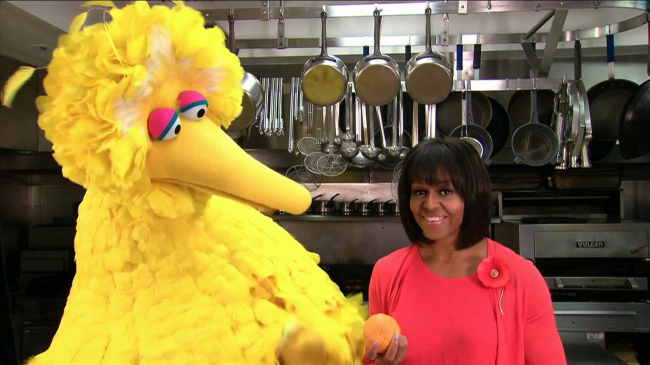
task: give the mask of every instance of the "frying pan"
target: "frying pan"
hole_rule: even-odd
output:
[[[242,86],[244,90],[244,94],[242,100],[242,111],[239,116],[235,118],[227,129],[228,132],[236,132],[246,130],[253,122],[261,112],[264,101],[264,93],[260,82],[255,76],[248,72],[246,72],[242,81]],[[229,48],[232,53],[238,54],[235,43],[234,26],[234,16],[231,12],[228,16],[229,26]],[[234,133],[238,135],[239,133]]]
[[[327,15],[324,9],[321,11],[322,31],[322,35],[321,54],[309,60],[304,64],[301,76],[302,82],[303,95],[312,103],[319,106],[329,106],[338,103],[344,98],[347,89],[348,73],[345,63],[339,58],[333,55],[327,53],[326,23]]]
[[[373,13],[375,21],[374,32],[374,53],[358,61],[354,69],[355,90],[358,96],[362,101],[371,106],[379,106],[387,104],[395,98],[400,90],[401,86],[400,70],[398,64],[390,57],[381,53],[380,48],[380,40],[381,18],[380,11],[376,8]]]
[[[530,122],[517,128],[514,133],[512,139],[512,149],[516,156],[515,163],[524,163],[533,166],[541,166],[545,165],[555,158],[559,148],[559,143],[556,133],[547,125],[541,124],[538,117],[537,94],[537,90],[532,90],[530,97],[532,107]]]
[[[591,162],[596,162],[606,157],[612,150],[616,144],[616,140],[603,140],[593,139],[593,135],[591,141],[588,143],[589,147],[589,155]],[[581,80],[582,69],[581,64],[581,40],[575,40],[574,45],[574,56],[575,60],[574,65],[574,76],[575,80]],[[592,121],[592,133],[593,131],[593,119]],[[589,113],[592,108],[589,108]]]
[[[493,142],[493,150],[491,156],[496,155],[505,145],[508,139],[510,132],[510,123],[508,114],[504,107],[495,99],[488,97],[493,111],[491,120],[486,129],[492,138]]]
[[[591,87],[587,92],[589,106],[592,119],[593,137],[594,140],[610,141],[618,139],[620,127],[626,112],[626,108],[632,96],[636,93],[639,88],[638,84],[628,80],[622,79],[615,79],[614,74],[614,35],[607,35],[607,59],[609,70],[609,79],[601,82]]]
[[[621,156],[625,159],[632,159],[643,155],[650,154],[650,145],[646,139],[650,134],[650,79],[642,84],[637,92],[631,99],[624,115],[623,121],[621,125],[619,139],[619,149]]]
[[[410,96],[416,101],[421,104],[430,105],[439,103],[447,97],[451,91],[453,79],[450,62],[445,56],[438,52],[433,52],[431,48],[431,27],[430,23],[431,11],[430,6],[425,9],[426,23],[426,43],[425,52],[414,57],[409,60],[406,66],[406,89]]]
[[[519,90],[514,92],[509,100],[507,109],[510,120],[511,128],[516,129],[529,122],[531,114],[531,92],[528,90]],[[553,117],[555,93],[550,90],[537,90],[537,97],[538,119],[540,123],[550,127]]]
[[[437,112],[438,118],[437,123],[439,132],[444,135],[450,136],[453,130],[462,125],[462,92],[451,92],[448,97],[437,105]],[[485,128],[489,124],[492,117],[492,107],[487,95],[482,92],[478,92],[470,91],[472,122],[472,124]],[[480,45],[475,45],[473,67],[478,70],[480,66],[481,52]],[[457,45],[457,70],[462,74],[462,45]]]

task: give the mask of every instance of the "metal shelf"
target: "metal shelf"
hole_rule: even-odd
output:
[[[518,78],[514,79],[503,79],[481,80],[454,80],[453,91],[465,91],[465,84],[468,84],[471,91],[495,91],[538,90],[545,90],[545,89],[557,91],[562,85],[562,80],[560,79],[537,78],[533,79],[527,79]]]

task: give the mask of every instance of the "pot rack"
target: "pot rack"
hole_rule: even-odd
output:
[[[269,39],[237,39],[238,49],[255,49],[316,48],[320,46],[320,38],[284,38],[284,19],[300,19],[319,18],[323,8],[327,13],[329,18],[361,17],[372,17],[374,9],[379,9],[383,16],[396,16],[423,15],[427,6],[431,8],[432,15],[443,15],[442,34],[432,39],[432,45],[441,46],[464,44],[506,44],[547,42],[549,34],[543,33],[535,34],[553,15],[558,10],[610,8],[642,10],[644,13],[622,21],[586,29],[567,30],[560,33],[560,41],[568,41],[592,39],[625,32],[647,24],[650,18],[647,1],[536,1],[444,1],[397,3],[330,5],[315,7],[284,7],[284,1],[279,1],[280,7],[269,7],[269,1],[261,1],[260,8],[202,9],[207,22],[223,21],[228,19],[228,15],[232,13],[235,20],[253,20],[268,21],[272,19],[278,19],[278,37]],[[541,20],[539,27],[531,29],[527,34],[469,34],[449,35],[449,14],[463,15],[485,13],[518,12],[525,11],[546,11],[550,12]],[[386,46],[403,45],[420,46],[425,45],[425,36],[381,36],[381,44]],[[327,38],[328,47],[361,47],[369,44],[366,36],[345,37]]]
[[[230,15],[236,20],[251,20],[268,21],[272,19],[278,19],[278,38],[260,39],[237,39],[237,49],[264,49],[315,48],[320,47],[321,38],[288,38],[284,36],[285,19],[296,19],[320,18],[321,13],[324,9],[330,18],[361,17],[371,17],[375,9],[381,10],[382,16],[395,16],[422,15],[428,6],[431,10],[431,14],[443,14],[441,34],[432,36],[432,45],[440,47],[481,44],[520,44],[537,78],[526,78],[483,80],[454,80],[452,91],[463,91],[469,87],[475,91],[495,91],[548,89],[556,91],[563,85],[563,79],[547,79],[558,43],[578,40],[593,39],[625,32],[642,26],[650,21],[650,8],[646,1],[444,1],[399,3],[328,5],[317,7],[284,7],[284,1],[279,1],[279,7],[269,7],[269,1],[261,1],[260,8],[208,9],[202,10],[208,23],[216,24],[217,20],[227,20]],[[547,11],[546,15],[525,34],[449,34],[449,14],[463,15],[484,13],[519,12],[525,11]],[[622,21],[586,29],[562,31],[569,9],[597,9],[599,8],[637,9],[646,12]],[[387,46],[418,46],[425,45],[425,36],[381,36],[381,44]],[[329,47],[361,47],[369,45],[368,36],[326,38]],[[540,60],[534,48],[534,43],[546,43],[542,56]],[[551,29],[548,33],[537,33],[537,31],[553,18]]]

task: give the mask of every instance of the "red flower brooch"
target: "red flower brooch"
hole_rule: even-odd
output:
[[[504,314],[501,304],[505,289],[505,286],[510,277],[510,270],[508,264],[502,259],[495,257],[489,257],[481,261],[478,267],[477,272],[478,277],[482,284],[489,288],[502,288],[499,303],[499,308],[502,314]]]

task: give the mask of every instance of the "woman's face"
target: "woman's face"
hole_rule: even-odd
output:
[[[461,197],[450,182],[444,182],[434,185],[429,185],[417,182],[412,184],[410,202],[410,208],[415,219],[422,230],[425,237],[434,241],[448,240],[455,243],[463,220],[464,210],[464,203]]]

